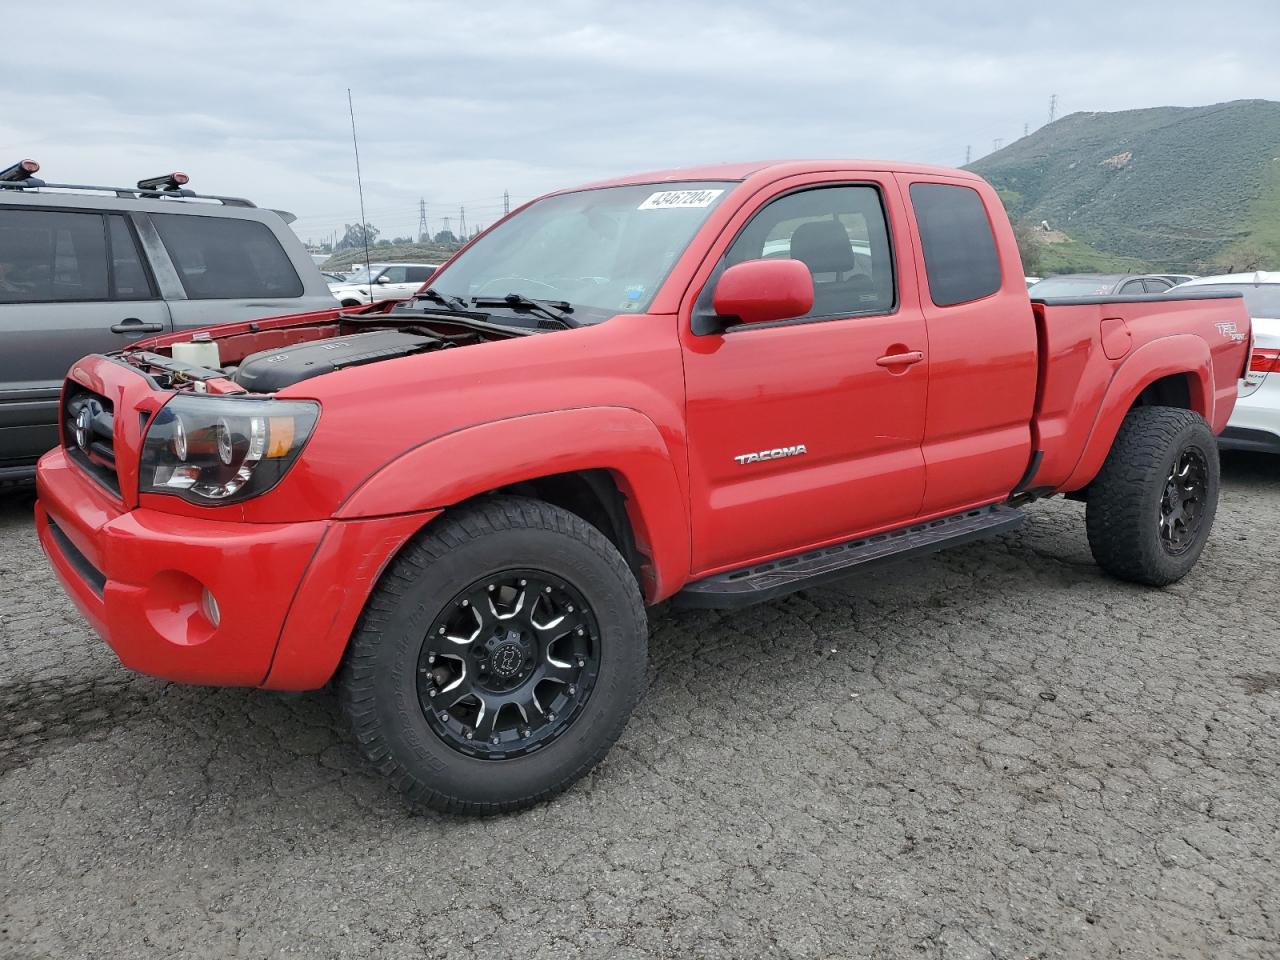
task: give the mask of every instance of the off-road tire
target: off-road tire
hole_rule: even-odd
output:
[[[362,753],[414,803],[452,813],[479,815],[519,810],[560,793],[600,762],[620,735],[646,683],[647,620],[637,581],[620,553],[600,531],[573,513],[535,499],[503,496],[486,499],[446,513],[406,545],[388,567],[371,596],[349,643],[337,680],[340,699]],[[590,606],[599,628],[600,665],[589,696],[568,729],[535,753],[499,760],[462,755],[427,723],[416,686],[425,635],[436,617],[467,584],[511,568],[542,570],[572,585]]]
[[[1152,586],[1164,586],[1182,579],[1196,563],[1211,531],[1219,494],[1220,474],[1218,447],[1209,425],[1196,412],[1178,408],[1144,405],[1128,412],[1102,468],[1088,489],[1086,515],[1087,538],[1095,560],[1106,572],[1119,579]],[[1186,451],[1193,451],[1203,458],[1207,475],[1203,510],[1192,542],[1180,553],[1170,553],[1161,538],[1161,503],[1167,481],[1174,466]]]

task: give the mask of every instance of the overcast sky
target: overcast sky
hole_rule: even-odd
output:
[[[247,196],[261,205],[293,210],[299,235],[318,239],[359,219],[346,90],[354,91],[368,218],[386,237],[416,232],[418,198],[425,198],[433,232],[465,203],[469,225],[492,222],[507,188],[514,203],[553,188],[622,173],[715,161],[791,157],[872,157],[960,165],[970,144],[975,157],[1046,122],[1050,94],[1059,95],[1059,114],[1161,105],[1198,105],[1239,98],[1280,98],[1280,21],[1275,0],[1204,3],[1031,2],[727,3],[496,2],[182,3],[120,5],[53,1],[10,9],[0,36],[0,159],[36,158],[48,180],[115,184],[181,168],[201,191]]]

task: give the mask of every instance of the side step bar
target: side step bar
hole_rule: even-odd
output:
[[[744,607],[852,574],[865,565],[925,555],[948,547],[986,538],[1014,530],[1022,524],[1024,517],[1021,512],[1001,503],[827,547],[802,554],[719,574],[691,583],[671,599],[678,607],[730,609]]]

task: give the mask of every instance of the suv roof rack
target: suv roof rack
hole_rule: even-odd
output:
[[[229,206],[256,207],[255,203],[243,198],[200,194],[183,187],[190,179],[185,173],[177,172],[141,180],[133,188],[77,184],[49,183],[33,176],[41,168],[36,161],[26,159],[0,171],[0,190],[18,190],[41,189],[106,192],[124,198],[191,199],[216,201]]]

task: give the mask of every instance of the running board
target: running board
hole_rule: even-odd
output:
[[[855,573],[865,565],[920,556],[958,545],[1012,531],[1021,525],[1025,516],[1018,510],[999,504],[985,507],[768,562],[719,574],[691,583],[671,599],[674,605],[687,608],[741,608]]]

